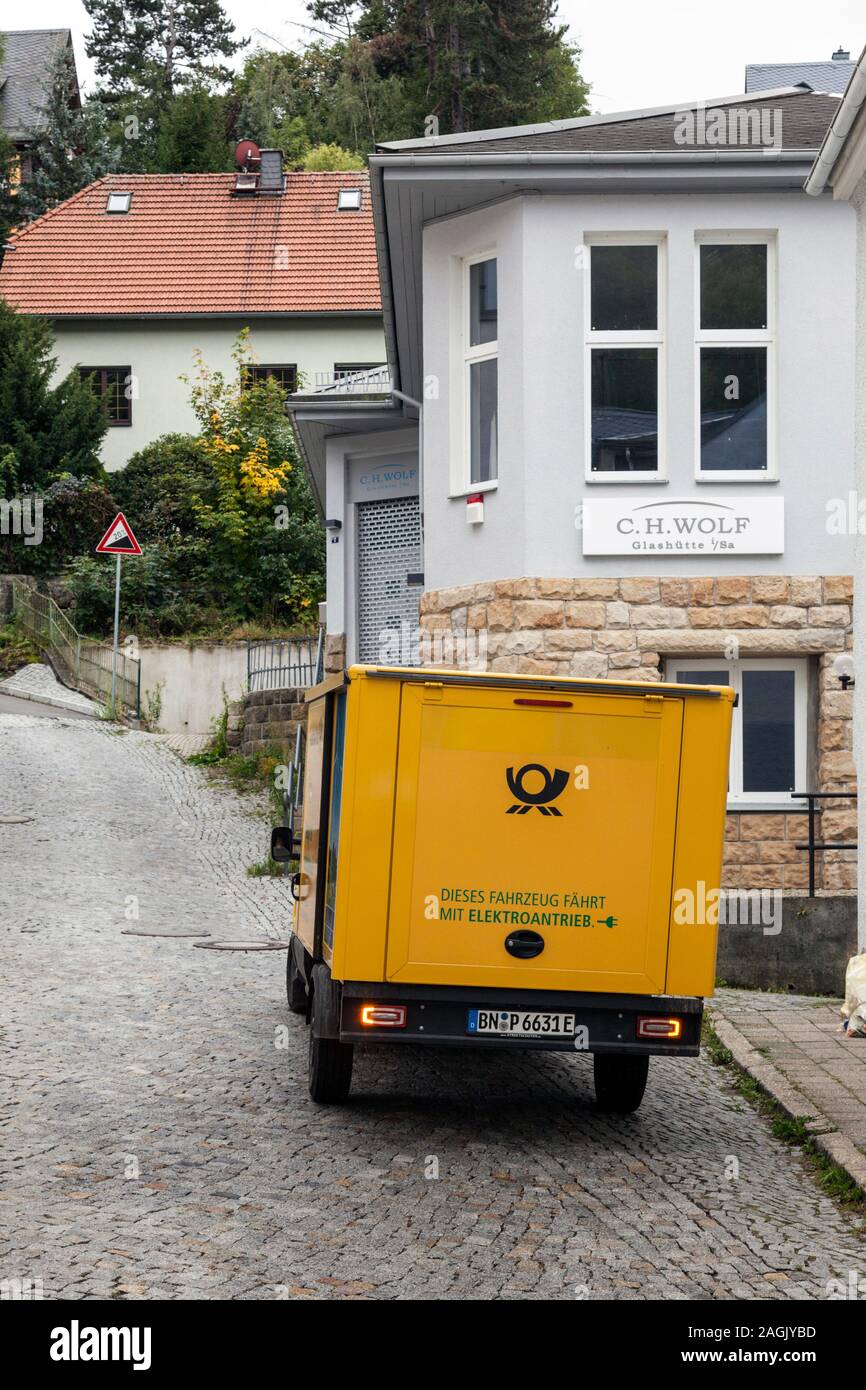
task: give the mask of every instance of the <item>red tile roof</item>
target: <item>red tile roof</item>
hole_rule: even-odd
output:
[[[0,296],[23,312],[57,316],[249,314],[378,311],[381,307],[368,176],[359,172],[289,173],[283,196],[234,197],[234,174],[110,175],[96,182],[13,235],[0,270]],[[362,187],[361,211],[337,211],[338,189]],[[106,213],[110,191],[132,193],[129,213]]]

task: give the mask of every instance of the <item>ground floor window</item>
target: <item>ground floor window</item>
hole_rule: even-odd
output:
[[[721,658],[684,659],[668,658],[666,665],[666,679],[682,683],[730,685],[739,696],[733,719],[729,790],[729,802],[743,805],[788,802],[793,792],[807,790],[808,710],[807,688],[808,668],[807,659],[755,658],[727,661]]]

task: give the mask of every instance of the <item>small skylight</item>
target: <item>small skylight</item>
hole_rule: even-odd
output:
[[[338,196],[338,210],[360,210],[361,206],[361,188],[340,188]]]
[[[121,191],[109,192],[106,207],[106,212],[116,214],[124,214],[129,212],[131,203],[131,192]]]

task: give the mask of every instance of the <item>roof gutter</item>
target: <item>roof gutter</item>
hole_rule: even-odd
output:
[[[812,196],[819,196],[825,189],[844,145],[866,99],[866,49],[864,49],[853,72],[840,104],[831,123],[805,184],[805,191]]]
[[[557,166],[625,165],[736,164],[796,163],[813,159],[813,149],[781,150],[767,146],[757,149],[731,151],[712,149],[673,151],[531,151],[463,154],[377,154],[370,157],[370,165],[383,170],[393,168],[480,167],[526,165]]]

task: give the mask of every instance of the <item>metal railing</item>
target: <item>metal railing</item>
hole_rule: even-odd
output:
[[[318,683],[323,678],[324,632],[321,627],[316,635],[270,641],[252,641],[247,643],[247,676],[248,690],[252,692],[269,689],[307,688]]]
[[[807,850],[809,855],[809,897],[815,896],[815,854],[829,850],[857,850],[857,842],[831,841],[816,841],[816,819],[823,808],[815,806],[817,801],[826,800],[848,799],[856,802],[858,793],[849,791],[840,792],[811,792],[791,793],[794,798],[807,800],[808,826],[808,841],[796,844],[795,848]]]
[[[110,702],[112,686],[113,647],[92,640],[81,635],[67,616],[49,595],[39,592],[31,582],[16,579],[12,581],[13,599],[13,614],[23,630],[49,653],[61,676],[67,684],[98,700]],[[127,711],[140,717],[140,662],[120,650],[117,659],[118,703]]]

